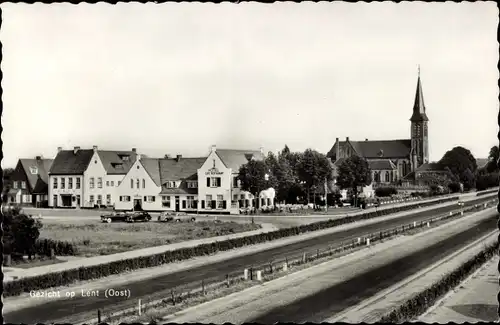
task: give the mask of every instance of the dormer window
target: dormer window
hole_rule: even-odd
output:
[[[38,168],[36,167],[30,167],[30,173],[34,175],[38,174]]]
[[[165,184],[166,188],[175,188],[176,186],[176,182],[174,181],[167,181]]]
[[[129,161],[130,156],[128,155],[119,155],[119,158],[124,161]]]
[[[198,188],[198,182],[196,181],[188,181],[187,183],[187,187],[190,188]]]

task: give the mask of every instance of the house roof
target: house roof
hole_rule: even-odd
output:
[[[118,151],[98,150],[98,154],[105,169],[107,174],[126,174],[130,169],[134,163],[136,159],[136,153],[132,151]],[[128,160],[124,160],[120,157],[127,156],[130,158]]]
[[[396,168],[396,166],[388,159],[370,159],[369,161],[368,159],[368,164],[371,170],[395,170]]]
[[[63,150],[59,151],[54,160],[50,169],[49,174],[60,175],[80,175],[84,173],[88,166],[94,153],[94,149],[80,149],[75,154],[74,150]]]
[[[157,186],[161,186],[160,167],[160,162],[159,164],[160,159],[156,158],[142,158],[141,157],[140,162],[146,171]]]
[[[40,179],[43,183],[48,184],[48,172],[54,160],[52,159],[27,159],[21,158],[23,159],[19,159],[21,165],[25,172],[31,190],[34,190],[38,182]],[[31,168],[36,166],[37,170],[37,174],[31,174]]]
[[[233,172],[237,172],[241,166],[247,163],[249,159],[264,160],[264,155],[258,150],[246,150],[224,149],[216,149],[216,153],[222,161],[227,168],[232,168]]]
[[[486,166],[486,165],[489,161],[489,159],[485,158],[476,158],[476,163],[478,168],[480,168]]]
[[[202,166],[206,160],[206,157],[196,158],[183,158],[183,157],[178,160],[175,158],[167,158],[159,159],[160,169],[160,173],[161,185],[168,181],[172,181],[188,179],[197,179],[197,172]]]
[[[433,162],[434,163],[425,163],[420,166],[416,169],[417,172],[434,171],[444,171],[444,167],[441,164]]]

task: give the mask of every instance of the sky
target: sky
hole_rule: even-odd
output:
[[[420,63],[422,85],[429,123],[430,159],[439,160],[446,151],[458,145],[469,148],[476,157],[486,157],[491,147],[498,144],[498,45],[497,40],[498,10],[495,2],[398,3],[279,2],[271,4],[252,3],[224,4],[178,3],[156,4],[121,3],[117,4],[21,4],[3,3],[0,39],[3,45],[2,79],[4,111],[2,115],[4,167],[13,167],[19,158],[54,157],[59,146],[69,150],[74,147],[125,150],[133,148],[153,158],[166,155],[206,156],[211,145],[221,148],[280,150],[287,144],[293,152],[312,148],[324,153],[330,150],[337,139],[365,140],[406,139],[410,137],[410,122],[417,81],[417,67]]]

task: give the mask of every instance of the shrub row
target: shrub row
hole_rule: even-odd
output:
[[[23,278],[4,283],[4,296],[10,296],[18,295],[23,292],[67,285],[77,281],[88,280],[119,274],[126,271],[157,266],[177,261],[189,259],[195,257],[209,255],[221,251],[225,251],[240,247],[261,243],[313,231],[330,228],[376,217],[452,201],[459,197],[451,197],[429,202],[418,203],[405,206],[388,208],[375,212],[370,212],[347,217],[340,219],[328,220],[300,226],[281,229],[275,231],[210,243],[203,244],[193,247],[182,248],[153,255],[114,261],[109,263],[79,268],[27,278]]]
[[[379,187],[375,189],[375,195],[378,197],[387,197],[392,195],[396,195],[398,192],[396,188],[391,186],[386,186],[388,187]]]
[[[487,190],[480,192],[478,192],[476,196],[480,196],[484,195],[498,192],[498,189],[490,189],[492,190]]]
[[[35,250],[36,254],[40,255],[49,256],[51,255],[51,249],[55,249],[54,250],[55,255],[64,256],[72,256],[76,254],[76,247],[70,242],[48,239],[38,239],[35,244]]]
[[[427,289],[421,292],[391,312],[380,319],[380,322],[385,323],[400,323],[409,321],[421,315],[439,299],[452,289],[457,286],[470,275],[490,259],[496,254],[499,246],[497,241],[497,243],[488,247],[461,266],[445,276],[439,281]]]

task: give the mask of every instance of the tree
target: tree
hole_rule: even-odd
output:
[[[477,169],[477,165],[476,160],[472,154],[469,150],[459,146],[460,147],[455,147],[451,150],[447,151],[439,162],[443,167],[448,167],[452,174],[454,175],[466,186],[465,184],[471,184],[470,174],[474,175]]]
[[[486,166],[486,169],[488,173],[492,173],[498,171],[499,171],[499,169],[497,163],[500,157],[500,153],[499,148],[498,146],[493,146],[490,150],[488,157],[488,162]]]
[[[279,154],[277,158],[271,151],[266,158],[266,163],[269,168],[270,172],[270,186],[276,190],[276,197],[277,201],[288,201],[291,189],[293,188],[296,182],[296,177],[294,177],[294,172],[290,166],[288,159],[287,160],[285,155]]]
[[[2,197],[2,202],[5,203],[8,201],[8,193],[12,186],[12,182],[11,177],[15,169],[11,168],[5,168],[3,171],[2,182],[3,180]]]
[[[342,162],[338,168],[337,185],[342,189],[350,189],[354,195],[355,201],[358,196],[358,187],[366,186],[372,183],[371,171],[369,167],[368,162],[363,158],[356,156],[351,156]]]
[[[464,173],[461,181],[462,181],[465,190],[469,190],[476,187],[476,178],[475,176],[470,169],[467,168]]]
[[[312,190],[315,195],[318,187],[323,187],[326,181],[332,180],[332,168],[326,156],[312,149],[306,149],[303,154],[297,167],[299,178],[304,184],[308,195],[308,204],[310,201],[310,193]]]
[[[238,178],[240,181],[242,190],[258,195],[261,191],[266,189],[270,187],[269,180],[266,180],[266,174],[270,176],[269,174],[270,170],[265,161],[257,160],[250,160],[249,162],[241,166],[239,170]]]
[[[5,246],[4,251],[7,253],[16,253],[20,255],[28,254],[29,258],[34,254],[35,243],[39,237],[42,225],[40,221],[24,214],[19,214],[19,210],[17,210],[12,213],[5,215],[3,219],[3,226],[4,234],[3,241]]]

